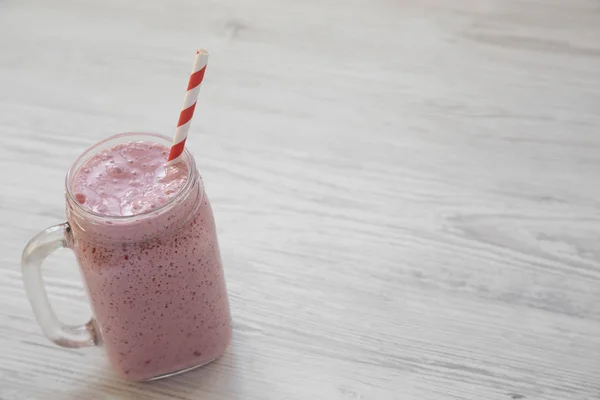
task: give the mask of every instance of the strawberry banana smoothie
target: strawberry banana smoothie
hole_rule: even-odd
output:
[[[205,364],[219,357],[229,344],[231,336],[231,318],[212,211],[201,180],[190,156],[170,166],[165,166],[169,149],[165,145],[148,141],[117,144],[94,155],[82,164],[71,179],[70,190],[76,203],[68,206],[69,221],[72,231],[72,244],[83,272],[100,335],[112,364],[121,375],[131,380],[146,380]],[[95,221],[81,215],[92,211],[97,217]]]

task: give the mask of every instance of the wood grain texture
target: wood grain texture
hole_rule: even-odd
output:
[[[326,0],[70,1],[4,0],[0,2],[0,167],[2,171],[0,200],[0,400],[83,399],[377,399],[600,400],[600,2],[591,0]],[[21,285],[19,255],[26,241],[39,230],[64,220],[63,179],[68,166],[86,147],[111,134],[130,130],[173,133],[194,51],[200,45],[213,52],[188,143],[195,156],[215,209],[234,319],[234,342],[224,358],[200,370],[152,384],[125,383],[110,372],[101,349],[72,350],[55,347],[40,334]],[[50,258],[44,271],[54,306],[66,322],[84,322],[90,312],[73,256],[67,250]]]

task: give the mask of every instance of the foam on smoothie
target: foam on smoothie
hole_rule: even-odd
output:
[[[143,213],[161,207],[178,194],[185,184],[188,174],[188,167],[183,161],[171,166],[165,166],[169,150],[166,146],[156,143],[143,141],[118,144],[90,158],[78,171],[72,182],[72,190],[77,201],[85,207],[94,212],[110,216],[128,216]]]

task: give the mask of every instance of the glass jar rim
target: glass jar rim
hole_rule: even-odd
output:
[[[171,145],[171,138],[161,134],[156,133],[138,132],[126,132],[113,135],[96,143],[89,147],[73,162],[68,171],[65,178],[65,186],[69,204],[78,212],[83,215],[106,221],[122,221],[135,220],[149,217],[167,210],[184,195],[189,192],[195,181],[194,176],[196,172],[196,167],[194,159],[190,152],[185,147],[181,157],[188,167],[188,173],[186,181],[184,185],[179,192],[165,203],[159,207],[137,214],[123,216],[119,215],[107,215],[93,211],[85,207],[77,201],[73,192],[71,184],[72,180],[85,161],[100,152],[99,148],[112,142],[116,142],[120,139],[131,137],[136,137],[140,140],[147,139],[154,140],[159,139],[164,144]],[[137,141],[133,139],[130,141]]]

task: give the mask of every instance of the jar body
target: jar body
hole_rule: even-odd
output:
[[[208,363],[222,355],[231,340],[231,319],[223,269],[219,250],[213,213],[198,172],[194,168],[189,175],[189,184],[171,203],[155,212],[113,219],[85,213],[67,194],[67,219],[70,229],[70,243],[80,266],[93,311],[97,333],[114,369],[126,379],[140,381],[158,378]],[[188,154],[188,165],[194,167],[193,158]]]

